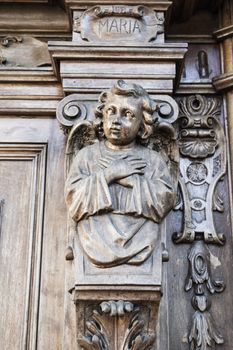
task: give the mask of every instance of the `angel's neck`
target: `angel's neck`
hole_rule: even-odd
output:
[[[106,141],[106,146],[111,149],[116,150],[125,150],[132,149],[135,145],[135,140],[133,141],[129,144],[125,145],[115,145],[111,143],[108,141]]]

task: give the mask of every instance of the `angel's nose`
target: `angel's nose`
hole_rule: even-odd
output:
[[[114,117],[112,121],[112,124],[115,125],[121,125],[121,116],[117,113]]]

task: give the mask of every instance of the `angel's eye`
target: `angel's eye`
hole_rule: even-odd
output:
[[[133,112],[129,110],[126,110],[125,115],[127,118],[134,118],[135,116]]]
[[[110,106],[112,107],[108,107],[106,110],[107,114],[110,115],[114,114],[115,112],[115,111],[114,107]]]

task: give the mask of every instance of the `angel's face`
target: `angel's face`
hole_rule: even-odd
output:
[[[108,141],[111,145],[126,146],[134,143],[137,135],[141,126],[143,118],[142,107],[142,102],[140,98],[136,98],[132,96],[128,96],[116,95],[113,94],[108,97],[105,106],[103,110],[103,127],[104,133]]]

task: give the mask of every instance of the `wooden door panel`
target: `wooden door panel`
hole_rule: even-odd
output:
[[[0,261],[0,272],[3,277],[3,282],[0,286],[1,299],[0,304],[0,329],[1,349],[5,350],[26,349],[61,349],[63,332],[64,294],[64,260],[66,228],[66,212],[64,207],[63,190],[64,138],[55,120],[51,119],[10,119],[1,119],[0,143],[0,199],[4,201],[1,212]]]

